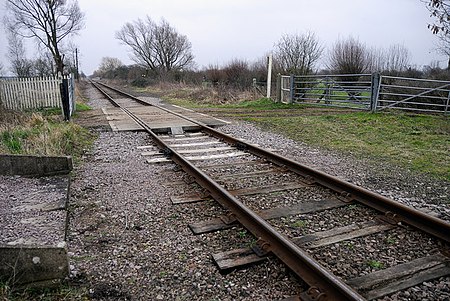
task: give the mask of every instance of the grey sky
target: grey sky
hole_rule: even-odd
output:
[[[81,50],[81,68],[87,74],[91,74],[98,66],[102,57],[109,56],[118,58],[127,64],[131,63],[128,50],[114,38],[115,33],[126,23],[148,15],[157,22],[163,17],[182,34],[187,35],[192,44],[196,62],[199,67],[217,63],[221,64],[235,58],[245,59],[251,61],[258,59],[272,50],[274,45],[283,34],[301,33],[309,30],[315,33],[327,49],[339,38],[345,38],[351,35],[370,46],[383,47],[398,43],[406,46],[411,52],[412,63],[420,68],[434,60],[439,60],[442,67],[446,66],[446,59],[433,51],[436,39],[426,27],[431,20],[424,4],[419,0],[323,0],[319,1],[307,0],[155,0],[148,1],[127,0],[79,0],[80,9],[86,13],[86,26],[74,40]],[[3,32],[0,38],[0,55],[5,65],[6,43]],[[6,0],[0,0],[2,11]]]

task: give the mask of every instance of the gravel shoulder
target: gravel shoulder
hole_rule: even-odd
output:
[[[171,205],[170,196],[193,192],[193,187],[186,184],[174,186],[166,184],[183,177],[182,173],[174,171],[175,164],[148,165],[136,146],[151,144],[144,133],[117,133],[101,131],[92,149],[75,169],[71,187],[70,216],[68,241],[71,270],[71,282],[87,288],[90,298],[96,300],[277,300],[294,295],[303,290],[297,279],[275,258],[262,264],[235,271],[225,275],[219,273],[211,258],[211,254],[249,245],[255,239],[239,227],[215,233],[194,236],[186,225],[216,216],[223,210],[212,202],[207,202],[177,206]],[[374,164],[368,160],[356,160],[351,155],[335,154],[292,141],[276,134],[265,132],[246,122],[234,121],[231,125],[223,126],[220,130],[264,147],[276,149],[282,154],[383,194],[422,210],[431,211],[443,218],[450,219],[450,190],[447,183],[435,181],[382,163]],[[108,104],[91,88],[84,91],[90,100],[89,105],[97,109]]]

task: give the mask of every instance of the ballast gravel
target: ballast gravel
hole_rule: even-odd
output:
[[[223,210],[207,202],[175,206],[171,204],[170,196],[179,194],[183,185],[190,191],[188,184],[180,184],[178,189],[171,190],[171,185],[164,186],[170,179],[175,166],[171,164],[149,165],[136,147],[150,143],[144,133],[119,133],[105,132],[100,134],[91,153],[86,155],[85,162],[76,169],[72,184],[71,215],[69,230],[69,244],[72,280],[88,287],[92,299],[99,300],[276,300],[295,295],[302,290],[299,283],[278,260],[272,259],[260,265],[222,275],[211,259],[212,254],[248,245],[255,239],[244,230],[237,227],[226,231],[194,236],[188,227],[188,223],[216,217]]]
[[[182,182],[189,179],[171,163],[159,164],[147,164],[146,159],[136,147],[151,144],[145,133],[118,132],[101,132],[93,148],[85,157],[82,164],[76,167],[71,188],[70,217],[68,242],[71,268],[71,281],[87,288],[92,300],[280,300],[305,290],[301,283],[276,259],[272,258],[261,264],[221,274],[211,259],[211,254],[252,245],[256,238],[238,226],[228,230],[194,236],[190,230],[188,224],[214,218],[227,212],[213,201],[206,201],[193,204],[172,205],[170,197],[203,192],[199,187]],[[335,154],[292,141],[277,134],[265,132],[248,123],[236,121],[220,130],[268,148],[272,148],[305,164],[310,165],[425,211],[431,211],[443,218],[450,219],[450,208],[446,201],[450,199],[448,184],[428,179],[397,169],[392,173],[392,167],[385,163],[375,164],[367,160],[356,160],[350,155]],[[382,300],[442,300],[450,289],[447,276],[388,297]],[[296,200],[290,194],[276,193],[264,204],[264,200],[257,197],[242,197],[243,201],[256,209],[271,208],[271,204],[296,204]],[[273,222],[278,227],[284,223],[291,224],[305,220],[305,232],[329,229],[322,221],[328,216],[324,213],[313,217],[297,216]],[[368,245],[374,248],[391,247],[392,242],[372,242],[373,238],[363,238],[348,244],[327,246],[325,251],[334,256],[342,249],[348,250]],[[402,262],[415,254],[400,255],[394,252],[380,250],[374,255],[386,262]],[[310,188],[298,192],[299,198],[322,198],[330,194]],[[93,106],[101,107],[105,102],[91,89],[87,89]],[[350,277],[361,269],[350,264],[350,270],[343,277]],[[333,268],[335,264],[327,258],[317,258]],[[402,233],[398,232],[392,241],[401,243]],[[353,214],[363,219],[364,214],[354,207]],[[364,264],[364,273],[370,272],[370,265]],[[232,159],[223,159],[221,163],[233,163]],[[208,165],[208,162],[198,162],[197,165]],[[436,294],[434,288],[439,288],[440,293]],[[241,160],[253,160],[250,156]],[[314,193],[309,197],[308,190]],[[221,175],[215,169],[214,174]]]

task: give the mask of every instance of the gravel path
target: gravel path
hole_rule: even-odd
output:
[[[187,184],[167,185],[172,181],[178,181],[184,177],[181,172],[174,172],[174,164],[148,165],[136,146],[150,144],[146,134],[101,132],[92,150],[84,159],[84,163],[76,168],[72,184],[71,215],[69,230],[69,245],[72,281],[87,286],[93,300],[278,300],[302,291],[301,285],[278,260],[272,259],[262,264],[225,275],[220,274],[211,259],[211,254],[250,245],[255,239],[239,227],[215,233],[194,236],[187,227],[189,223],[201,221],[225,212],[214,202],[206,202],[173,206],[169,196],[190,193],[198,189]],[[309,147],[277,135],[265,132],[248,123],[237,121],[220,129],[226,132],[268,148],[278,149],[280,153],[338,176],[420,209],[434,212],[444,218],[450,219],[450,207],[445,202],[450,199],[448,183],[438,182],[397,169],[383,163],[376,165],[366,161]],[[411,297],[419,287],[415,287],[405,292],[384,300],[433,300],[432,289],[421,298]],[[90,105],[98,109],[106,104],[94,89],[87,89],[86,96],[91,99]],[[321,222],[325,215],[309,218],[305,231],[329,228]],[[432,287],[442,286],[444,290],[449,288],[448,278],[443,278],[431,283]],[[330,246],[329,254],[333,254],[349,245]],[[358,244],[372,244],[378,248],[381,242],[376,243],[362,239]],[[297,216],[286,222],[294,222],[305,217]],[[322,259],[331,266],[335,263]],[[388,256],[383,252],[378,256]],[[356,215],[360,214],[358,210],[354,210]]]

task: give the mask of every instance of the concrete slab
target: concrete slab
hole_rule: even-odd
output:
[[[67,276],[69,271],[68,267],[67,248],[65,240],[67,223],[67,207],[70,183],[70,175],[62,175],[48,177],[32,178],[17,176],[0,176],[0,281],[6,282],[10,285],[26,285],[32,282],[41,283],[63,279]]]
[[[0,154],[0,175],[15,175],[38,176],[45,176],[63,174],[67,174],[73,169],[72,158],[67,156],[42,156],[20,155]]]
[[[153,106],[134,105],[130,106],[128,104],[127,109],[141,118],[157,133],[170,133],[172,128],[178,128],[184,131],[194,131],[199,129],[198,125],[177,116],[170,114],[165,111]],[[107,117],[107,119],[113,131],[139,131],[144,130],[130,118],[119,108],[103,108],[102,110]],[[224,125],[228,122],[210,116],[177,106],[167,105],[163,106],[175,112],[182,114],[187,117],[205,124],[209,126],[214,127]],[[118,102],[126,105],[125,100],[118,99]]]

